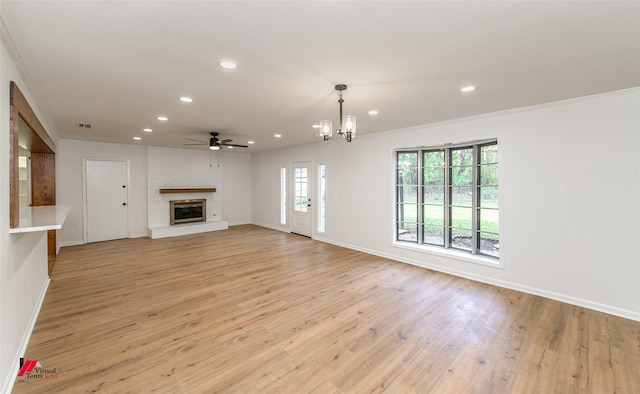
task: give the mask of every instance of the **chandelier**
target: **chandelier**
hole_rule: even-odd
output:
[[[343,103],[343,91],[347,89],[347,85],[343,84],[335,85],[335,89],[338,93],[340,128],[336,130],[336,134],[341,136],[349,142],[355,137],[356,129],[356,117],[353,115],[347,115],[343,117],[342,105]],[[334,138],[332,120],[322,120],[320,122],[319,135],[323,137],[324,141]]]

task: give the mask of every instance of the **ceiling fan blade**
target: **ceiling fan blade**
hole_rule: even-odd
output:
[[[205,141],[197,140],[189,138],[184,137],[184,139],[188,140],[202,143],[206,143]]]
[[[233,139],[225,139],[218,142],[225,144],[233,141],[231,140]]]
[[[189,143],[187,144],[183,144],[184,146],[189,145],[201,145],[199,146],[206,145],[210,145],[207,143],[199,143],[195,144],[197,143],[191,144],[193,143]]]
[[[221,143],[218,145],[222,146],[237,147],[245,148],[248,148],[248,145],[231,144],[227,143]]]

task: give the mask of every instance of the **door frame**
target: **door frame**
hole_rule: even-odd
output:
[[[308,192],[308,197],[311,203],[310,210],[307,212],[309,220],[309,237],[312,239],[315,233],[316,213],[315,204],[316,197],[315,192],[316,188],[315,181],[316,177],[314,164],[312,160],[300,161],[290,162],[287,190],[288,194],[287,211],[289,221],[288,225],[290,233],[294,233],[292,227],[293,226],[295,201],[295,173],[294,168],[298,165],[304,165],[308,166],[307,188]],[[306,236],[303,233],[299,235]]]
[[[87,188],[88,184],[87,175],[87,162],[90,161],[119,162],[124,162],[126,165],[126,174],[127,216],[127,238],[131,238],[130,227],[130,215],[131,211],[130,204],[131,199],[130,182],[130,161],[126,159],[114,159],[92,158],[82,158],[82,183],[83,185],[82,190],[83,196],[82,194],[83,224],[82,244],[88,243],[88,209]]]

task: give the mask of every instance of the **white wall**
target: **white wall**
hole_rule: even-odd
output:
[[[63,228],[57,232],[59,245],[64,246],[86,243],[84,236],[85,231],[83,216],[83,159],[90,159],[127,161],[129,168],[129,177],[128,224],[130,237],[143,237],[147,235],[147,155],[145,146],[123,144],[101,143],[62,139],[57,142],[56,167],[57,205],[71,205],[71,209]]]
[[[24,353],[49,281],[47,273],[47,251],[46,232],[40,232],[21,234],[9,234],[10,221],[9,208],[9,188],[10,178],[9,174],[10,134],[10,81],[15,81],[45,128],[51,130],[44,120],[28,87],[16,67],[16,63],[8,51],[3,36],[3,42],[0,54],[0,158],[0,231],[0,392],[8,392],[17,374],[19,366],[19,359]]]
[[[640,253],[636,245],[640,235],[640,158],[637,152],[640,140],[640,88],[602,95],[368,136],[360,136],[350,143],[339,140],[293,149],[255,154],[252,158],[253,195],[253,223],[279,229],[279,168],[295,161],[312,160],[315,166],[322,162],[327,164],[327,201],[326,234],[313,233],[315,238],[414,264],[544,296],[635,319],[640,321]],[[445,255],[413,251],[393,245],[393,149],[459,142],[497,137],[499,142],[501,258],[504,268],[490,267]]]
[[[252,188],[251,179],[251,154],[231,152],[224,151],[221,156],[222,174],[222,188],[221,193],[223,204],[224,220],[228,220],[230,226],[251,223],[252,204],[251,202],[252,196],[251,192]]]

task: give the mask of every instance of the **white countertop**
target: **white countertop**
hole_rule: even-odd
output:
[[[54,206],[38,206],[21,208],[20,214],[19,227],[9,229],[9,233],[18,233],[31,232],[61,229],[71,207],[70,205],[56,205]]]

